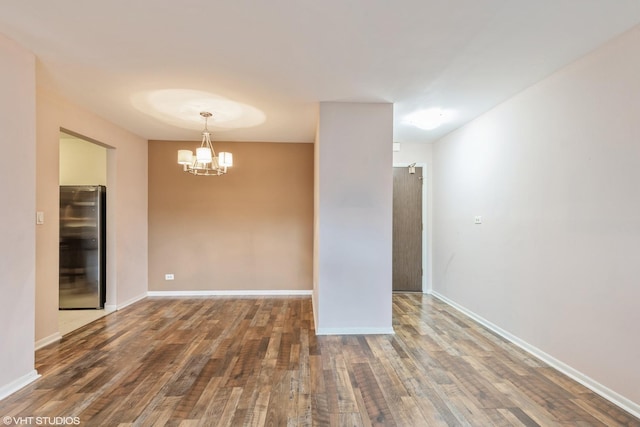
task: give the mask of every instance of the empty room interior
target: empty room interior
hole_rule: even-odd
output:
[[[640,48],[640,2],[633,0],[456,1],[242,2],[59,2],[11,0],[0,3],[0,187],[2,191],[0,257],[0,414],[5,425],[156,425],[615,426],[640,426]]]

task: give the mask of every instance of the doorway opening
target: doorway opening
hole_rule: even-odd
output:
[[[106,196],[107,174],[107,148],[67,131],[60,131],[59,158],[60,212],[59,279],[59,331],[63,335],[108,314],[105,309],[106,293]]]
[[[425,268],[426,264],[426,247],[425,212],[426,198],[424,192],[424,166],[414,163],[405,165],[394,165],[393,172],[393,279],[392,291],[397,292],[426,292]]]

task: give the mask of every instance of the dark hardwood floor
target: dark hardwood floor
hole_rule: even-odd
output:
[[[243,426],[300,426],[304,425],[327,426],[521,426],[640,426],[640,421],[433,298],[419,294],[395,294],[393,300],[395,335],[316,337],[310,298],[149,298],[89,324],[36,353],[36,367],[43,378],[0,402],[0,417],[79,417],[81,425],[92,426]]]

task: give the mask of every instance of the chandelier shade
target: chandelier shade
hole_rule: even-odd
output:
[[[213,158],[211,149],[207,147],[201,147],[196,149],[196,156],[197,162],[202,163],[212,163],[212,158]]]
[[[222,166],[228,167],[233,165],[233,160],[232,153],[226,152],[220,152],[218,157],[219,165]]]
[[[178,153],[178,163],[184,165],[188,165],[193,163],[193,152],[189,150],[179,150]]]
[[[189,150],[178,150],[178,164],[183,165],[183,170],[194,175],[211,176],[219,176],[227,173],[227,168],[233,166],[233,160],[232,153],[226,152],[221,152],[216,155],[211,142],[210,132],[207,127],[208,118],[213,115],[209,112],[201,112],[200,114],[205,120],[205,125],[202,134],[202,139],[201,146],[197,148],[195,154]]]

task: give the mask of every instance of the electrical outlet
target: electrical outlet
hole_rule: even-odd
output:
[[[165,274],[165,280],[174,280],[174,274]]]
[[[474,220],[474,224],[482,224],[482,217],[480,216],[475,216]]]

